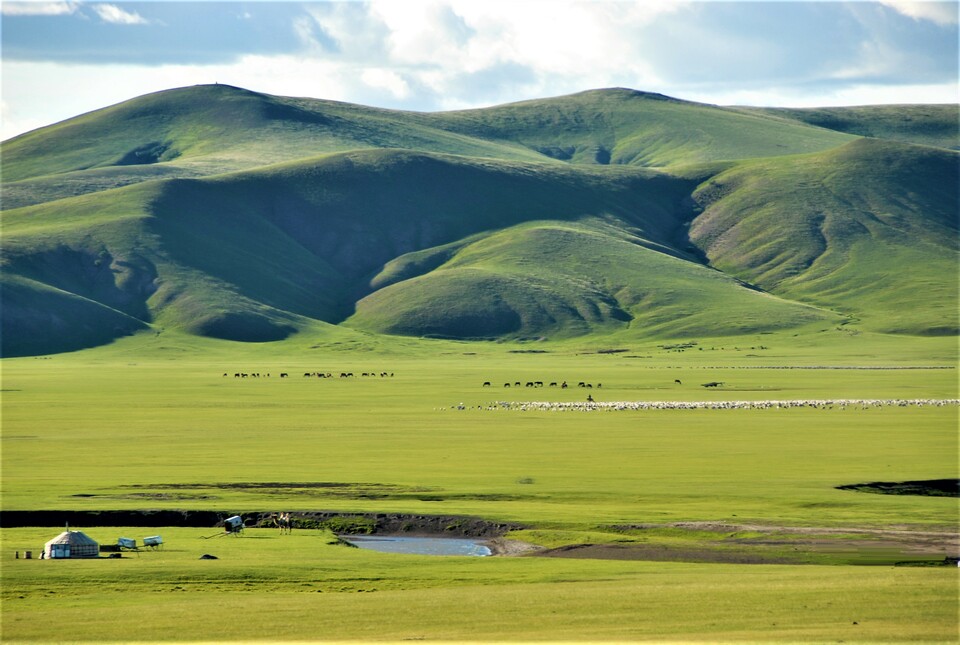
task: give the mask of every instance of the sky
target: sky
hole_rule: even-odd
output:
[[[897,0],[837,2],[816,1],[622,0],[397,0],[282,2],[163,1],[142,2],[0,1],[0,140],[153,91],[204,83],[225,83],[271,94],[331,99],[387,108],[432,111],[479,107],[608,87],[626,87],[714,104],[804,107],[898,103],[958,103],[958,3]]]

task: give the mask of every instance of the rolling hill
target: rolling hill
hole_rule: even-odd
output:
[[[718,336],[853,323],[878,332],[913,334],[957,333],[957,153],[944,148],[865,138],[803,123],[796,114],[714,107],[631,90],[600,90],[479,110],[430,114],[391,111],[320,100],[274,97],[218,84],[160,92],[37,130],[3,143],[2,349],[5,356],[40,354],[95,346],[125,334],[169,328],[231,341],[274,342],[299,332],[332,333],[335,325],[375,333],[467,339],[571,338],[612,334],[646,337]],[[890,109],[873,131],[897,134]]]

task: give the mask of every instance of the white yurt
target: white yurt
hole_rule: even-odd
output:
[[[81,531],[75,531],[67,530],[51,540],[44,545],[44,557],[48,559],[79,558],[90,558],[99,556],[99,544]]]

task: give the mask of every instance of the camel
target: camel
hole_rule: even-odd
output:
[[[289,534],[292,533],[292,523],[289,511],[282,513],[274,513],[270,515],[268,519],[274,523],[280,530],[281,535],[285,533]]]

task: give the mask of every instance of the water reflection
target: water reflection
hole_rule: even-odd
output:
[[[358,547],[382,552],[427,555],[489,556],[493,553],[489,548],[477,540],[465,538],[386,536],[340,536],[346,541]]]

